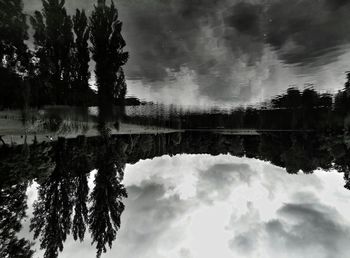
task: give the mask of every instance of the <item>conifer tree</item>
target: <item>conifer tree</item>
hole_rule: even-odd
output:
[[[23,12],[23,4],[22,0],[0,0],[0,78],[1,76],[0,85],[0,106],[10,107],[15,106],[21,106],[22,98],[20,97],[23,90],[24,85],[22,80],[27,71],[29,59],[28,50],[25,42],[28,38],[27,31],[28,27],[26,23],[26,16]]]
[[[105,0],[99,0],[97,5],[95,7],[90,18],[90,26],[91,36],[90,38],[92,45],[91,49],[93,58],[96,63],[95,72],[100,104],[101,103],[113,103],[124,94],[126,86],[125,84],[122,85],[117,82],[120,82],[119,77],[124,75],[121,72],[122,66],[125,65],[128,59],[128,53],[123,51],[126,44],[121,34],[122,24],[118,19],[118,12],[112,0],[110,7],[106,5]]]
[[[73,65],[72,69],[73,73],[72,75],[74,91],[74,95],[75,101],[79,104],[86,105],[89,99],[89,94],[91,93],[91,89],[89,87],[90,72],[89,71],[89,63],[90,59],[88,43],[89,38],[89,34],[88,19],[86,15],[84,10],[80,11],[78,8],[73,18],[73,26],[75,37]]]
[[[71,57],[74,38],[72,30],[73,25],[70,17],[67,13],[65,7],[65,0],[42,0],[43,8],[42,12],[36,11],[30,20],[35,31],[34,36],[34,41],[36,48],[36,53],[39,60],[39,66],[38,73],[40,73],[41,77],[48,82],[50,87],[52,88],[56,98],[56,103],[64,102],[67,98],[68,93],[70,86]]]

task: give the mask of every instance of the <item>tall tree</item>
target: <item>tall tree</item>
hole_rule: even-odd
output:
[[[117,82],[118,90],[115,92],[119,93],[115,96],[114,96],[118,101],[118,103],[123,105],[125,104],[124,102],[127,91],[127,86],[125,78],[124,69],[121,67],[118,72],[118,77]]]
[[[87,140],[85,136],[80,136],[76,139],[77,143],[73,146],[71,168],[74,178],[75,187],[74,194],[74,212],[72,230],[74,239],[77,240],[83,241],[88,221],[88,206],[87,208],[89,190],[88,183],[88,178],[89,172],[93,171],[92,161],[92,154],[88,151]]]
[[[89,71],[89,63],[90,59],[88,43],[90,31],[88,25],[88,19],[86,15],[84,10],[80,11],[78,8],[73,18],[73,26],[74,32],[76,37],[74,46],[73,71],[72,75],[74,82],[74,86],[73,84],[75,94],[74,95],[75,100],[79,102],[79,104],[86,105],[89,99],[89,93],[91,93],[91,89],[89,87],[90,72]]]
[[[96,243],[97,253],[98,258],[101,256],[102,252],[106,252],[106,245],[112,248],[112,243],[115,239],[121,223],[120,217],[124,209],[124,204],[122,203],[122,199],[127,197],[127,193],[125,188],[121,181],[123,180],[124,170],[123,160],[120,151],[117,151],[116,145],[113,139],[111,138],[109,130],[102,124],[99,127],[101,135],[100,139],[101,143],[98,154],[96,164],[97,173],[95,177],[95,186],[90,196],[91,206],[89,210],[89,229],[92,235],[93,243]]]
[[[18,61],[23,63],[27,61],[27,47],[24,41],[28,39],[26,17],[23,11],[23,5],[22,0],[0,0],[0,57],[2,61],[0,63],[0,67],[8,67],[13,69],[18,66]]]
[[[31,249],[32,244],[27,240],[23,238],[19,239],[16,234],[20,231],[22,227],[21,222],[26,215],[25,212],[27,207],[26,203],[27,199],[26,193],[27,187],[27,183],[20,183],[9,187],[5,186],[0,183],[0,207],[1,205],[0,214],[0,257],[14,257],[31,258],[35,252]]]
[[[90,19],[90,24],[91,36],[90,38],[92,45],[91,49],[93,58],[96,63],[95,71],[99,97],[99,102],[113,103],[124,94],[126,88],[126,84],[120,84],[120,77],[124,76],[121,70],[123,65],[125,65],[128,59],[128,53],[123,51],[126,44],[121,34],[122,24],[118,19],[118,12],[112,0],[110,7],[106,5],[105,0],[99,0],[97,5],[95,6]]]
[[[34,204],[34,216],[31,220],[30,230],[34,232],[34,238],[42,237],[40,239],[41,243],[40,247],[45,250],[44,258],[53,258],[58,257],[58,253],[63,250],[63,245],[71,229],[71,218],[73,207],[73,185],[71,175],[68,169],[68,152],[65,139],[60,138],[57,143],[55,151],[55,160],[56,166],[52,173],[39,187],[39,198]]]
[[[43,6],[42,12],[36,11],[30,20],[35,31],[34,36],[34,42],[36,46],[36,50],[39,61],[39,71],[42,77],[47,80],[52,85],[57,103],[64,103],[68,94],[70,80],[71,62],[71,55],[74,38],[72,30],[73,25],[70,16],[68,15],[64,6],[66,0],[42,0]]]
[[[26,17],[23,11],[23,5],[22,0],[0,0],[0,75],[1,79],[0,84],[0,106],[19,106],[22,99],[19,97],[23,91],[24,84],[22,82],[22,77],[25,75],[29,60],[28,50],[24,41],[28,39],[27,31],[28,27],[26,23]]]

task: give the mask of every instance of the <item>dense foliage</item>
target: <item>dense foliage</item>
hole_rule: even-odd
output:
[[[22,0],[0,0],[0,75],[2,79],[0,83],[0,108],[22,108],[27,106],[58,105],[73,105],[86,106],[97,105],[98,99],[102,98],[104,102],[109,101],[111,105],[123,103],[126,92],[126,85],[122,66],[127,62],[128,53],[124,52],[125,42],[121,35],[121,23],[118,19],[118,12],[112,0],[110,7],[103,1],[98,1],[90,17],[87,17],[84,10],[77,10],[73,16],[69,15],[65,7],[65,0],[42,0],[42,10],[34,12],[29,21],[34,31],[34,50],[29,50],[26,44],[28,27],[26,16],[23,12]],[[89,82],[91,78],[90,69],[91,62],[90,51],[95,63],[95,72],[97,93],[90,88]]]

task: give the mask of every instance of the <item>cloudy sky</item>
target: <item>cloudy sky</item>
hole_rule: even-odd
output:
[[[170,0],[115,0],[120,12],[120,18],[124,23],[123,34],[127,42],[127,49],[131,56],[126,69],[129,93],[144,99],[170,103],[195,105],[253,103],[282,92],[292,84],[303,88],[305,83],[313,83],[318,90],[331,91],[341,88],[344,81],[344,72],[350,69],[349,33],[350,23],[348,16],[350,9],[350,2],[345,0]],[[72,14],[77,7],[91,11],[96,0],[66,0],[67,8]],[[29,13],[41,8],[41,0],[25,0],[25,10]]]
[[[151,160],[141,161],[134,165],[127,165],[124,180],[129,196],[125,201],[126,208],[122,216],[122,225],[112,249],[102,257],[109,258],[208,258],[216,257],[227,258],[251,257],[272,258],[307,258],[311,257],[326,258],[349,258],[350,224],[349,191],[343,188],[344,182],[340,173],[319,171],[311,175],[290,175],[283,169],[261,161],[224,155],[215,157],[207,155],[178,155],[174,157],[165,156]],[[67,239],[61,258],[77,257],[95,258],[95,250],[89,238],[82,244]],[[29,204],[35,197],[36,193],[33,186],[29,191]]]

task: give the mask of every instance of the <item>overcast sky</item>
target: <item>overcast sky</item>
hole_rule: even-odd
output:
[[[302,87],[306,83],[314,83],[317,89],[332,90],[341,88],[345,77],[343,72],[350,70],[349,63],[350,20],[348,16],[350,9],[350,2],[345,0],[185,0],[114,0],[120,12],[120,18],[124,23],[123,33],[130,56],[126,71],[129,82],[129,94],[138,96],[145,99],[180,104],[206,104],[249,103],[259,101],[283,91],[291,85]],[[67,9],[72,12],[77,8],[84,8],[90,12],[96,0],[66,0]],[[41,0],[25,0],[25,8],[28,13],[41,8]]]
[[[117,239],[113,244],[113,249],[102,257],[109,258],[205,258],[219,257],[224,258],[255,257],[268,258],[307,258],[311,257],[324,258],[348,258],[350,251],[349,243],[350,239],[350,211],[349,206],[350,192],[343,187],[344,182],[340,173],[318,171],[311,175],[290,175],[283,169],[261,161],[224,155],[215,157],[207,155],[178,155],[173,157],[165,156],[151,160],[141,161],[134,165],[127,165],[124,182],[129,196],[125,201],[126,208],[121,218],[122,222]],[[88,236],[84,243],[74,242],[70,237],[66,242],[61,258],[79,257],[95,258],[95,250]],[[29,189],[29,208],[35,197],[36,192],[33,187]],[[39,251],[35,257],[41,257]]]

